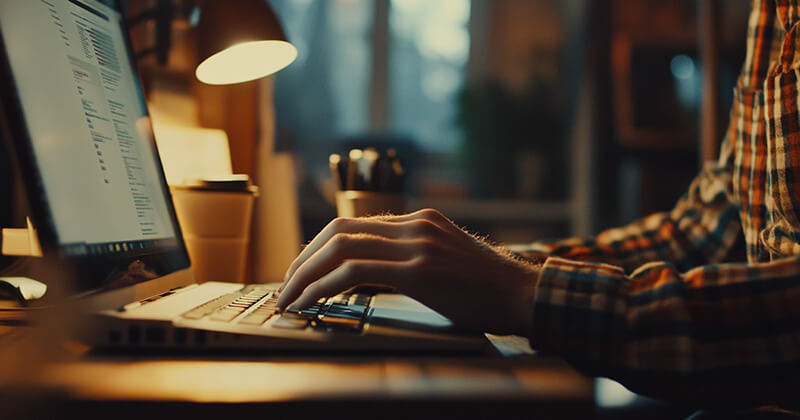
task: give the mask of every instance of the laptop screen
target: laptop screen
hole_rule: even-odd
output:
[[[59,253],[65,258],[100,257],[108,260],[133,261],[135,256],[152,254],[175,248],[185,254],[155,146],[145,103],[119,13],[97,0],[12,0],[0,2],[0,30],[23,122],[28,138],[31,160],[38,177],[38,188]]]

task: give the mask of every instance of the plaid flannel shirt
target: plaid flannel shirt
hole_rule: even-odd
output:
[[[548,255],[540,274],[534,306],[534,327],[529,337],[535,349],[562,354],[591,374],[615,378],[635,391],[666,398],[736,399],[740,401],[791,400],[800,398],[800,108],[800,10],[797,0],[754,0],[748,25],[747,56],[737,85],[728,129],[717,162],[708,162],[687,191],[671,211],[650,216],[624,227],[607,230],[593,238],[531,244],[517,251],[524,256]],[[721,263],[741,234],[747,248],[747,262]]]

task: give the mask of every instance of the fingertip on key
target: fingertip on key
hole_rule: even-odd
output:
[[[278,307],[281,312],[285,311],[286,307],[288,306],[283,297],[284,296],[280,296],[278,301],[277,304]]]

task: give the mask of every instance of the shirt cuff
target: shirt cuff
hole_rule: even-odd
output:
[[[626,331],[626,316],[630,283],[622,268],[606,264],[578,262],[550,256],[545,262],[541,270],[533,306],[533,330],[529,335],[531,346],[537,350],[556,353],[564,356],[579,355],[583,360],[608,362],[615,358],[619,358]]]

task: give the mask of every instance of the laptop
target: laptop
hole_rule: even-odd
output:
[[[322,300],[307,310],[281,313],[276,309],[277,285],[231,283],[224,280],[196,284],[156,147],[124,20],[111,3],[94,0],[0,0],[0,101],[3,132],[16,156],[44,255],[65,274],[76,294],[68,300],[86,314],[90,326],[82,338],[90,345],[105,347],[308,349],[475,350],[487,344],[484,335],[458,332],[448,319],[407,296],[393,294],[347,293]]]

